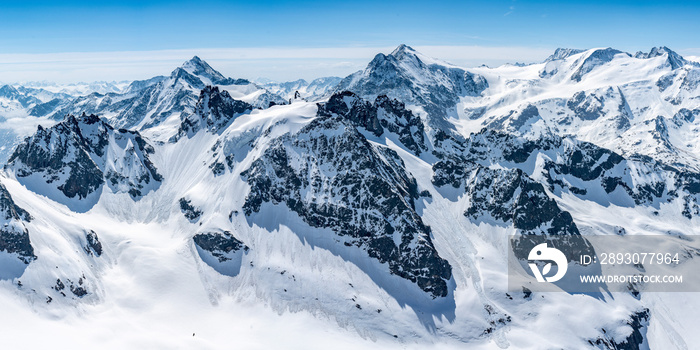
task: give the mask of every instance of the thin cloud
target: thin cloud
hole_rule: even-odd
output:
[[[328,75],[344,76],[363,68],[378,52],[389,53],[396,47],[291,48],[274,48],[234,48],[107,52],[77,52],[30,54],[0,54],[0,76],[3,82],[40,81],[53,81],[63,83],[85,81],[114,81],[144,79],[157,75],[168,75],[176,67],[196,54],[227,76],[252,79],[262,77],[278,80],[309,79]],[[453,46],[414,46],[417,50],[427,55],[466,67],[474,67],[482,64],[497,65],[509,62],[529,62],[540,61],[552,53],[551,49],[519,47]]]
[[[509,9],[509,11],[504,14],[504,17],[509,15],[513,13],[515,10],[515,6],[510,6]]]

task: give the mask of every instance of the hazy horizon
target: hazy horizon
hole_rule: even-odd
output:
[[[77,0],[57,2],[40,0],[33,2],[4,2],[0,17],[0,81],[7,83],[26,81],[54,81],[60,83],[143,79],[166,74],[194,55],[199,55],[226,76],[250,79],[266,78],[278,81],[313,78],[332,75],[343,76],[361,69],[379,52],[387,53],[400,44],[405,43],[428,55],[465,67],[520,62],[528,63],[541,61],[559,47],[587,49],[608,46],[633,53],[664,45],[682,54],[700,55],[700,38],[678,33],[698,33],[700,25],[696,18],[700,5],[679,1],[571,1],[564,3],[553,1],[455,1],[425,2],[412,0],[375,2],[364,0],[349,2],[330,2],[301,0],[292,2],[269,0],[254,2],[207,0],[197,2],[149,0],[145,1],[104,1],[99,3]]]
[[[48,82],[61,84],[130,81],[147,79],[159,75],[168,75],[177,67],[194,56],[200,57],[225,76],[253,80],[267,80],[282,82],[300,79],[311,80],[321,77],[334,76],[344,77],[365,67],[377,53],[389,54],[395,47],[298,48],[252,48],[196,49],[114,52],[87,52],[28,54],[0,54],[0,82],[7,84],[31,82]],[[483,65],[494,67],[510,63],[539,63],[554,52],[554,48],[453,46],[411,46],[421,53],[465,68],[471,68]],[[700,49],[675,50],[680,54],[689,57],[700,54]],[[631,51],[631,55],[638,51],[649,52],[650,47]]]

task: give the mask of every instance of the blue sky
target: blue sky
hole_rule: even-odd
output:
[[[132,52],[132,57],[144,57],[155,52],[171,52],[174,60],[186,59],[185,55],[205,49],[270,48],[293,50],[309,48],[357,48],[362,55],[352,54],[347,57],[294,57],[289,63],[269,57],[262,59],[276,66],[270,72],[271,78],[289,78],[283,74],[285,64],[300,64],[305,59],[320,69],[300,72],[307,78],[332,72],[332,66],[345,62],[346,70],[355,69],[361,60],[369,60],[378,49],[390,48],[402,43],[414,46],[442,46],[469,47],[471,51],[513,48],[506,57],[493,57],[475,52],[464,59],[450,57],[462,64],[499,64],[506,60],[527,62],[536,59],[557,47],[587,48],[609,46],[628,51],[647,50],[653,46],[666,45],[684,54],[700,55],[700,20],[700,3],[673,1],[572,1],[564,3],[553,1],[351,1],[261,1],[249,2],[227,1],[55,1],[0,1],[0,57],[0,81],[8,81],[2,74],[9,72],[1,66],[17,54],[32,54],[44,61],[42,68],[49,72],[51,54],[73,52]],[[154,61],[148,67],[134,63],[134,71],[125,73],[124,79],[134,79],[134,75],[168,74],[157,69]],[[226,73],[244,76],[265,73],[262,66],[243,69],[246,63],[238,58],[239,69]],[[102,79],[95,69],[80,79]],[[249,60],[260,58],[249,50]],[[348,73],[339,68],[339,74]]]

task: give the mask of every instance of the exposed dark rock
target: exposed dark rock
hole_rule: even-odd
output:
[[[541,154],[542,179],[541,183],[551,191],[556,192],[563,190],[585,198],[591,188],[599,187],[606,193],[611,195],[608,200],[626,206],[620,196],[612,195],[615,190],[622,190],[634,204],[651,206],[661,201],[668,201],[681,197],[687,209],[683,214],[687,216],[700,210],[698,192],[700,180],[692,172],[657,163],[648,157],[638,157],[634,159],[626,159],[616,153],[590,143],[565,139],[552,134],[544,134],[535,140],[531,140],[496,131],[484,129],[456,148],[464,148],[463,153],[452,153],[433,165],[433,182],[437,187],[449,184],[456,188],[464,187],[464,178],[472,172],[477,164],[486,167],[493,163],[524,170],[528,168],[526,160]],[[579,180],[573,183],[567,179],[573,177]],[[576,187],[585,183],[586,188]],[[664,129],[660,128],[659,134],[663,134]]]
[[[249,252],[249,247],[232,235],[230,231],[225,231],[221,232],[212,232],[196,234],[193,238],[194,242],[202,249],[209,252],[221,262],[227,261],[231,259],[227,256],[228,254],[242,250],[245,252]]]
[[[67,287],[71,292],[72,294],[80,298],[83,297],[89,293],[85,281],[85,277],[84,275],[79,278],[77,286],[71,279],[66,279],[67,282],[65,283],[60,279],[61,278],[57,279],[55,285],[51,288],[60,293],[64,297],[68,296],[64,291]]]
[[[607,334],[607,333],[603,328],[604,337],[599,338],[594,341],[589,341],[590,344],[602,349],[611,350],[640,350],[643,343],[645,334],[642,334],[642,331],[648,324],[650,313],[648,309],[641,310],[643,311],[632,314],[627,322],[627,323],[632,329],[631,334],[625,339],[617,341]]]
[[[57,279],[55,286],[52,288],[55,289],[57,291],[61,291],[65,289],[65,285],[64,284],[61,280],[62,279]]]
[[[284,204],[312,227],[328,228],[344,239],[346,246],[354,246],[364,250],[373,258],[388,265],[391,273],[416,283],[421,289],[435,297],[445,297],[448,293],[446,281],[451,278],[451,266],[438,256],[430,237],[430,230],[415,211],[414,201],[418,196],[416,181],[405,171],[402,160],[395,152],[383,147],[372,146],[347,120],[338,116],[318,117],[294,135],[286,135],[274,140],[268,149],[242,175],[252,187],[244,205],[246,216],[259,211],[263,203]]]
[[[462,96],[477,96],[489,86],[483,77],[453,66],[439,64],[430,62],[426,63],[416,51],[405,45],[401,45],[389,55],[377,54],[365,69],[342,79],[335,91],[349,90],[356,93],[363,98],[372,100],[379,96],[384,95],[408,104],[422,106],[428,115],[430,126],[436,129],[442,128],[450,132],[455,128],[446,119],[449,110],[455,106]]]
[[[4,252],[12,254],[15,253],[21,261],[27,264],[37,259],[30,241],[29,233],[22,221],[30,222],[32,218],[26,211],[15,204],[10,194],[2,183],[0,183],[0,218],[2,223],[0,227],[0,252]]]
[[[662,92],[669,88],[674,82],[675,75],[674,73],[670,73],[663,76],[657,81],[655,85],[658,87],[660,92]]]
[[[338,115],[349,121],[355,126],[363,128],[376,136],[380,136],[387,132],[395,134],[401,143],[413,153],[418,155],[427,150],[424,127],[421,119],[413,115],[411,111],[407,110],[404,104],[394,99],[390,99],[384,95],[377,97],[373,104],[362,99],[354,93],[346,91],[332,95],[327,103],[319,104],[318,115],[326,117],[334,115]]]
[[[81,298],[89,293],[87,291],[84,287],[80,286],[76,286],[72,284],[70,286],[70,291],[75,295]]]
[[[637,52],[635,55],[636,58],[645,59],[662,56],[667,56],[666,63],[671,67],[672,71],[680,68],[687,64],[697,65],[697,63],[690,61],[685,60],[683,57],[667,47],[663,46],[664,47],[653,47],[649,53]]]
[[[225,166],[223,163],[219,162],[213,162],[209,167],[214,175],[220,175],[224,173],[225,171]]]
[[[694,122],[696,118],[700,117],[700,109],[697,109],[689,110],[685,108],[681,108],[675,115],[674,117],[680,120],[683,120],[687,122]]]
[[[147,155],[153,153],[153,148],[136,132],[124,130],[117,130],[95,115],[84,115],[79,118],[70,115],[63,121],[48,129],[39,126],[35,134],[27,138],[17,147],[8,161],[6,168],[13,169],[19,180],[34,175],[42,177],[46,184],[54,186],[68,198],[83,199],[95,192],[105,183],[116,192],[127,192],[135,199],[143,195],[142,191],[163,180]],[[115,159],[106,159],[106,151],[110,147],[123,149],[124,157]],[[114,139],[114,144],[110,144],[110,139]],[[129,166],[136,168],[122,169]]]
[[[619,88],[616,89],[610,88],[591,91],[580,91],[576,93],[566,102],[566,106],[573,112],[575,117],[587,121],[602,119],[606,118],[614,122],[610,125],[620,131],[626,130],[631,126],[630,121],[633,116],[629,106],[623,93]],[[606,112],[606,105],[613,104],[613,106],[619,113],[611,116],[609,112]]]
[[[170,140],[175,141],[180,138],[186,136],[192,136],[198,131],[203,129],[213,133],[216,133],[222,130],[236,117],[253,109],[253,106],[245,102],[233,99],[227,91],[223,90],[220,91],[218,87],[206,86],[200,93],[199,99],[193,113],[184,118],[181,124],[177,135]]]
[[[184,198],[180,198],[179,201],[180,208],[185,217],[189,220],[193,222],[198,220],[202,214],[202,211],[192,205],[191,206],[191,201]]]
[[[97,234],[92,230],[86,234],[86,239],[87,245],[83,248],[87,255],[94,255],[98,257],[102,255],[103,251],[102,245],[98,238]]]
[[[521,110],[511,110],[508,114],[497,119],[489,125],[489,128],[496,130],[500,130],[518,134],[529,124],[534,122],[538,119],[541,119],[538,108],[533,105],[529,104]]]
[[[348,91],[333,94],[327,103],[319,105],[319,115],[324,116],[330,116],[334,114],[340,115],[349,121],[354,125],[362,127],[377,136],[382,135],[383,129],[377,116],[377,108],[369,102],[364,100],[352,92]]]
[[[29,109],[28,114],[32,116],[40,117],[49,114],[53,111],[69,103],[64,99],[56,98],[44,103],[40,103]]]
[[[576,71],[572,74],[571,79],[576,82],[580,82],[582,79],[582,77],[591,71],[595,68],[601,65],[612,61],[614,57],[618,54],[623,54],[621,51],[610,48],[600,49],[594,51],[586,57],[583,60]],[[624,53],[626,56],[630,54]]]
[[[548,62],[558,60],[562,60],[574,55],[586,51],[584,50],[579,49],[563,48],[557,48],[553,54],[548,57],[544,62]]]

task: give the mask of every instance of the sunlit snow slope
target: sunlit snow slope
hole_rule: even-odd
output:
[[[136,82],[118,91],[97,92],[44,105],[46,125],[31,130],[30,137],[12,139],[0,184],[0,306],[2,343],[11,348],[69,347],[218,349],[224,347],[318,349],[334,348],[537,349],[693,349],[700,341],[693,327],[700,301],[693,293],[542,293],[507,290],[508,235],[556,235],[575,240],[587,235],[646,234],[684,236],[690,259],[698,259],[700,203],[699,66],[664,47],[632,55],[612,49],[558,50],[542,64],[465,69],[428,57],[402,44],[391,55],[379,54],[364,69],[345,78],[258,86],[242,79],[226,78],[196,56],[167,76]],[[23,110],[51,102],[36,97],[23,107],[19,87],[2,106]]]

